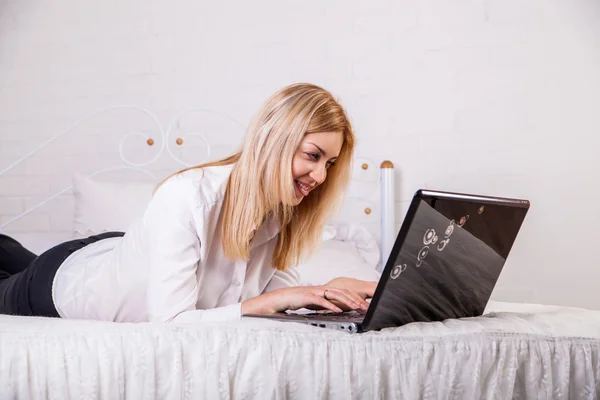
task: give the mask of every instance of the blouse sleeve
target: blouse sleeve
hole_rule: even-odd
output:
[[[298,270],[294,267],[289,267],[284,271],[276,270],[273,276],[262,293],[266,293],[277,289],[289,287],[300,286]]]

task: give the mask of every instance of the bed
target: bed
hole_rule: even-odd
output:
[[[247,320],[238,322],[188,326],[164,324],[130,324],[9,317],[0,317],[0,372],[1,398],[40,398],[165,399],[183,398],[234,399],[258,398],[332,399],[594,399],[598,396],[600,376],[600,313],[587,310],[537,307],[533,310],[502,312],[504,307],[513,309],[519,306],[496,303],[486,316],[465,320],[450,320],[438,323],[417,323],[398,328],[357,335],[303,325]]]
[[[554,306],[490,302],[482,317],[431,323],[419,323],[357,335],[303,325],[257,320],[195,325],[145,323],[137,324],[0,316],[0,399],[91,398],[114,399],[230,398],[365,399],[387,398],[500,399],[596,399],[600,391],[600,312]],[[0,222],[0,232],[13,236],[38,253],[60,241],[110,230],[125,230],[129,219],[142,210],[157,180],[176,169],[229,153],[235,145],[231,138],[241,138],[244,127],[228,115],[211,110],[189,110],[176,116],[164,129],[155,115],[140,107],[110,107],[88,115],[4,167],[0,164],[0,193],[3,179],[40,182],[35,166],[44,165],[45,190],[27,197],[23,209]],[[300,265],[302,284],[319,284],[339,275],[376,280],[398,229],[394,211],[404,206],[395,202],[394,172],[392,163],[356,157],[351,187],[341,210],[328,224],[319,251]]]

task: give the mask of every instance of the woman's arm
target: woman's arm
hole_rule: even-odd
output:
[[[299,286],[299,275],[296,268],[291,267],[283,271],[276,270],[273,276],[267,285],[262,295],[246,301],[242,303],[242,314],[271,314],[288,310],[295,310],[301,308],[323,308],[338,312],[345,310],[366,310],[369,306],[360,295],[351,289],[333,286]]]
[[[288,287],[274,290],[243,302],[241,306],[241,310],[242,314],[261,314],[266,315],[289,310],[296,310],[302,308],[317,308],[328,309],[335,312],[342,312],[342,309],[335,304],[338,304],[345,309],[358,310],[367,310],[368,304],[358,294],[350,290],[336,288],[324,286],[299,286],[297,287]]]
[[[300,285],[300,277],[297,268],[293,267],[288,267],[285,271],[275,270],[275,271],[271,279],[266,286],[263,293],[267,293],[279,289],[289,287],[295,287]]]
[[[163,184],[156,192],[149,204],[144,219],[144,227],[150,240],[148,244],[149,278],[147,296],[148,316],[150,321],[171,322],[192,322],[240,319],[241,303],[205,310],[197,310],[196,305],[199,294],[199,290],[196,272],[198,262],[200,258],[200,242],[197,236],[192,216],[196,187],[187,181],[173,178]]]

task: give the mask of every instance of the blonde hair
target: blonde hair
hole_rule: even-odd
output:
[[[272,262],[275,269],[284,270],[290,265],[296,264],[316,247],[328,218],[340,203],[343,192],[350,178],[352,158],[354,147],[354,134],[348,118],[343,108],[327,90],[312,84],[299,83],[285,87],[271,96],[251,121],[246,133],[242,150],[224,159],[182,170],[173,175],[192,169],[235,164],[227,183],[222,212],[222,242],[225,256],[230,259],[248,259],[250,241],[254,232],[267,218],[274,217],[280,219],[281,229]],[[319,132],[340,132],[343,136],[343,143],[335,164],[328,169],[326,181],[318,186],[297,206],[292,206],[294,199],[294,180],[292,174],[292,160],[305,135]]]

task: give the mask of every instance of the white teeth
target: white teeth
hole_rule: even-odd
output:
[[[303,191],[308,192],[309,192],[310,188],[302,183],[298,181],[296,181],[298,185]]]

